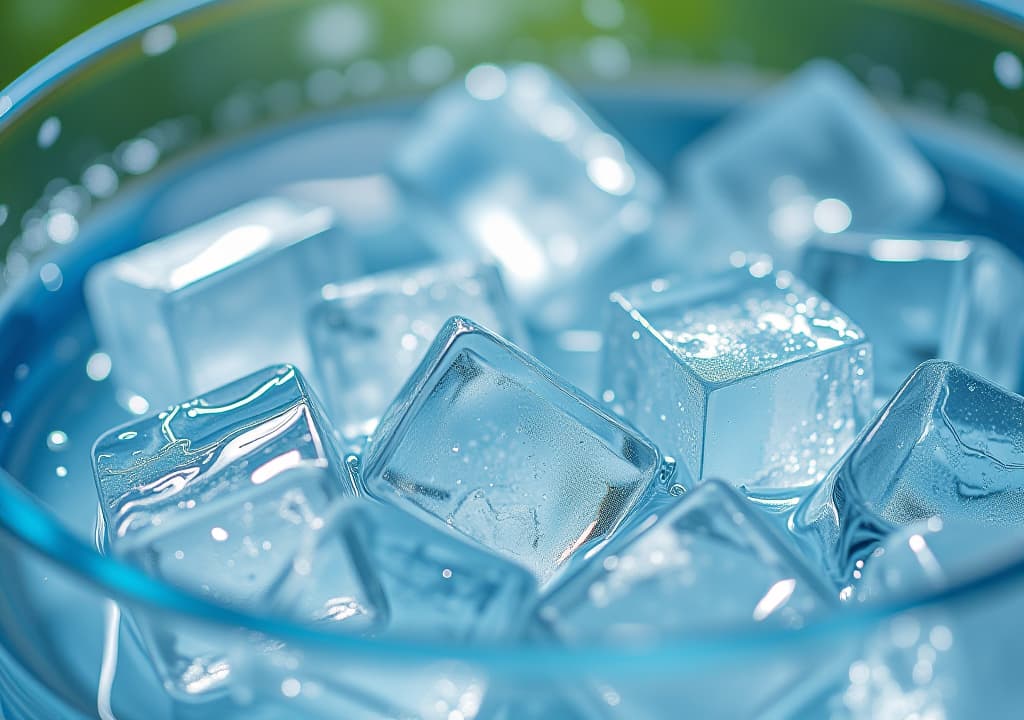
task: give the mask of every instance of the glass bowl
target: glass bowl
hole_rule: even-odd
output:
[[[943,176],[947,193],[944,229],[979,229],[1022,252],[1024,220],[1024,25],[1019,17],[981,5],[944,1],[868,0],[688,3],[544,0],[492,3],[469,0],[371,0],[150,1],[100,25],[60,49],[0,94],[0,467],[0,717],[391,717],[385,703],[352,704],[347,686],[400,689],[423,718],[616,717],[854,716],[945,717],[1010,714],[1024,697],[1013,671],[1024,658],[1024,632],[1014,612],[1024,597],[1024,557],[981,569],[949,589],[877,606],[854,607],[797,631],[723,629],[640,647],[558,647],[543,641],[461,647],[326,635],[298,625],[227,609],[160,582],[94,549],[95,498],[87,457],[94,436],[143,408],[137,398],[116,398],[83,308],[83,273],[97,260],[167,233],[283,183],[379,170],[387,143],[416,99],[482,61],[533,60],[549,65],[578,85],[614,123],[631,124],[638,147],[664,173],[679,148],[749,94],[813,57],[830,57],[849,67],[896,116]],[[210,705],[166,694],[128,633],[118,633],[121,609],[156,622],[193,627],[230,647],[236,688]],[[647,132],[638,108],[655,108],[662,119],[657,132]],[[257,650],[275,642],[288,649],[267,660]],[[344,133],[331,134],[337,118],[345,119]],[[681,97],[686,111],[669,116]]]

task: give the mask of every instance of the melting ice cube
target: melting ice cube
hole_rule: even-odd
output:
[[[373,496],[398,504],[464,534],[531,569],[542,584],[550,580],[575,552],[609,536],[661,472],[661,454],[648,440],[603,412],[598,406],[515,346],[468,320],[454,317],[445,325],[425,359],[381,421],[366,450],[363,481]]]
[[[291,366],[272,367],[155,415],[112,430],[96,441],[93,459],[108,552],[141,565],[149,573],[225,604],[255,608],[292,560],[305,528],[321,523],[321,516],[331,499],[356,492],[343,469],[321,411],[298,372]],[[138,628],[154,662],[171,690],[192,699],[223,687],[231,670],[217,642],[166,624],[149,623],[143,618]]]
[[[967,520],[991,526],[1011,526],[1021,524],[1024,505],[1024,398],[1006,391],[953,363],[931,360],[918,367],[830,473],[821,486],[798,507],[793,519],[794,530],[808,539],[813,549],[821,551],[837,583],[848,583],[859,566],[894,529],[937,516],[942,521]]]

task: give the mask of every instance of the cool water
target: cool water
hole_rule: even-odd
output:
[[[0,465],[37,495],[74,532],[91,542],[94,532],[96,498],[90,463],[90,447],[100,433],[148,410],[142,398],[115,396],[108,357],[96,352],[95,339],[82,303],[81,280],[90,265],[291,183],[380,173],[404,127],[412,105],[394,104],[327,117],[251,137],[233,145],[213,148],[202,156],[182,159],[137,188],[130,187],[96,212],[61,256],[49,259],[60,271],[34,275],[6,299],[0,322]],[[1017,229],[1024,225],[1024,153],[974,129],[942,124],[909,111],[899,117],[943,177],[947,190],[946,207],[924,230],[985,234],[1024,252],[1024,239]],[[25,635],[8,641],[42,648],[39,657],[60,658],[59,666],[48,665],[46,675],[69,695],[94,698],[104,656],[106,605],[80,587],[52,576],[45,565],[30,556],[0,556],[7,605],[0,610],[18,618]],[[637,90],[613,96],[589,95],[592,104],[669,180],[677,152],[732,107],[738,98],[722,92]],[[150,718],[170,717],[172,711],[157,680],[133,643],[121,638],[116,687],[123,707],[144,703]],[[540,358],[559,370],[589,360],[578,344],[535,343]],[[422,248],[377,247],[379,267],[394,264],[392,255],[423,253]],[[114,642],[107,642],[107,672],[112,668]]]

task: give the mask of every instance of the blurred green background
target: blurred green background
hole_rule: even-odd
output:
[[[25,70],[65,42],[109,16],[135,3],[138,0],[0,0],[0,89],[7,85]]]

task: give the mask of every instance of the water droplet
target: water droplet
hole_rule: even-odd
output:
[[[42,149],[47,149],[53,146],[58,140],[61,134],[62,126],[60,119],[56,117],[52,116],[42,122],[37,134],[37,144]]]
[[[91,355],[88,360],[86,366],[86,374],[92,380],[98,382],[105,380],[109,375],[112,368],[112,364],[110,356],[105,353],[98,352]]]
[[[60,430],[54,430],[47,436],[47,445],[49,449],[55,451],[63,449],[67,445],[68,439],[67,434]]]

